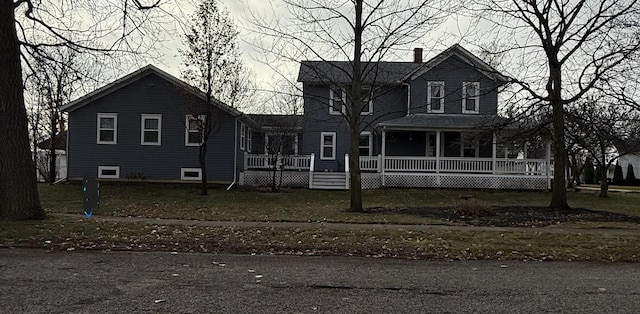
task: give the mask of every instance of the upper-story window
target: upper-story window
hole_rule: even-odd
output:
[[[117,113],[97,113],[97,144],[117,144]]]
[[[203,133],[204,135],[204,128],[205,116],[202,115],[198,116],[187,115],[185,125],[186,123],[185,134],[185,146],[200,146],[203,142],[204,138]]]
[[[346,99],[346,91],[342,88],[337,87],[330,88],[329,103],[329,114],[342,114],[346,109],[345,105]]]
[[[369,115],[373,114],[373,97],[374,99],[373,90],[369,87],[364,87],[361,89],[362,93],[363,103],[361,113],[361,115]]]
[[[462,91],[462,113],[479,113],[479,106],[480,86],[480,82],[463,82]]]
[[[141,145],[161,145],[161,134],[162,114],[141,114]]]
[[[429,81],[427,84],[427,111],[433,113],[444,113],[444,81]]]

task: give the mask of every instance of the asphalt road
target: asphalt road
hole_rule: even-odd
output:
[[[469,261],[464,262],[416,261],[364,258],[226,255],[117,252],[48,252],[44,250],[0,249],[0,313],[640,313],[640,264],[603,264],[548,262],[519,262]]]

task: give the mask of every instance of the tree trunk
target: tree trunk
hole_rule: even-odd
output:
[[[553,142],[554,164],[554,171],[552,191],[552,196],[550,208],[556,210],[566,210],[570,209],[567,201],[566,186],[566,178],[565,174],[566,164],[565,136],[564,131],[564,111],[562,97],[562,85],[561,68],[558,63],[552,61],[550,67],[550,73],[552,80],[552,85],[548,87],[550,98],[550,102],[553,112]]]
[[[363,0],[355,0],[356,17],[355,17],[354,40],[355,38],[353,65],[351,99],[352,103],[349,117],[350,143],[350,156],[349,160],[350,176],[350,211],[363,212],[361,182],[361,176],[359,164],[359,152],[360,112],[362,108],[362,99],[361,95],[362,81],[361,57],[362,55],[362,32],[363,34],[362,20]]]
[[[608,190],[607,171],[608,167],[606,166],[602,166],[600,170],[601,178],[602,178],[600,182],[600,190],[599,197],[606,198],[608,197]]]
[[[46,215],[40,203],[33,163],[29,146],[27,122],[27,116],[24,101],[20,51],[15,25],[14,1],[4,0],[0,2],[0,74],[0,126],[0,220],[46,219]]]
[[[56,175],[56,161],[57,157],[56,152],[56,138],[57,132],[58,114],[56,109],[52,108],[51,111],[51,115],[50,119],[51,119],[50,131],[49,156],[50,154],[49,163],[49,175],[48,182],[52,183],[56,181],[57,176]]]

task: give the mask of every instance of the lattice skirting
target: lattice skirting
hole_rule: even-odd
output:
[[[535,190],[544,190],[548,189],[548,182],[546,177],[524,176],[502,176],[482,175],[460,174],[409,174],[405,173],[399,174],[393,174],[385,173],[385,186],[390,187],[423,187],[446,188],[493,189],[512,189]]]
[[[382,179],[380,174],[376,173],[361,173],[361,188],[364,189],[376,189],[382,187]]]
[[[269,171],[245,171],[240,173],[239,185],[258,186],[271,186],[273,172]],[[309,172],[305,171],[284,171],[282,174],[282,187],[297,187],[308,188],[309,184]],[[280,172],[276,172],[276,180],[280,181]]]

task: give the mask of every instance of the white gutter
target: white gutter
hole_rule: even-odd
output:
[[[237,160],[238,138],[237,134],[238,128],[238,122],[239,118],[238,116],[235,120],[234,127],[234,167],[233,182],[225,189],[228,191],[236,184],[237,178]]]
[[[403,85],[407,86],[407,117],[410,113],[411,97],[411,87],[410,83],[403,83]]]

